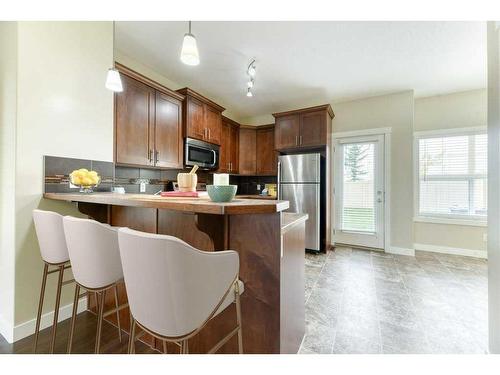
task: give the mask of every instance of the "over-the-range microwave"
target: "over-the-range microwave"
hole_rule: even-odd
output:
[[[218,169],[219,165],[219,156],[220,146],[218,145],[190,138],[185,138],[185,166],[191,166],[198,165],[202,169],[210,170],[214,170]]]

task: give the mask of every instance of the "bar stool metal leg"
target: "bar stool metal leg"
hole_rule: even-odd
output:
[[[238,337],[238,346],[239,354],[243,354],[242,332],[241,321],[241,313],[240,296],[238,283],[236,283],[235,287],[235,291],[236,297],[235,295],[237,322],[237,326],[239,327],[237,335]]]
[[[132,316],[131,318],[131,329],[129,339],[128,350],[128,354],[133,354],[135,351],[135,335],[136,325],[135,318],[134,320]]]
[[[98,321],[97,326],[96,340],[95,349],[95,354],[99,354],[101,336],[102,326],[103,317],[104,313],[105,290],[104,290],[100,292],[99,299]]]
[[[189,354],[189,350],[188,341],[187,339],[182,341],[181,353],[184,354]]]
[[[118,303],[118,291],[117,293],[118,287],[119,286],[115,285],[114,290],[115,308],[117,309],[116,313],[118,329],[120,343],[122,343],[122,334],[120,320],[120,313],[118,309],[119,304]]]
[[[77,312],[78,303],[80,290],[80,287],[77,283],[75,287],[75,292],[73,306],[71,322],[69,335],[67,353],[70,354],[72,349],[72,346],[73,336],[75,324]]]
[[[54,351],[55,344],[56,338],[57,326],[58,318],[60,303],[61,292],[62,288],[65,265],[61,265],[58,270],[59,274],[57,287],[56,298],[56,303],[54,313],[51,342],[50,347],[50,353],[52,354]]]
[[[165,340],[163,340],[163,350],[164,354],[167,354],[168,353],[167,348],[167,341]]]
[[[34,343],[33,352],[36,353],[38,339],[39,337],[40,324],[43,305],[45,290],[48,273],[48,264],[44,262],[44,267],[42,279],[42,283],[40,292],[40,296],[37,315],[36,325],[35,330]]]

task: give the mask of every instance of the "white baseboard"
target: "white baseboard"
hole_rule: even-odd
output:
[[[389,248],[385,250],[385,252],[393,254],[403,255],[410,256],[414,256],[415,254],[415,249],[409,248],[404,248],[400,247],[390,246]]]
[[[14,342],[34,334],[36,325],[36,318],[20,324],[14,327],[13,333],[13,337],[9,338],[12,340],[9,340],[6,336],[5,339],[10,343]],[[58,323],[71,317],[72,313],[73,303],[60,307],[59,312],[58,319]],[[53,321],[54,315],[54,311],[42,314],[40,326],[40,330],[44,329],[51,326]],[[82,297],[79,301],[78,306],[77,313],[81,313],[87,309],[87,297]]]
[[[465,256],[479,258],[483,259],[487,259],[487,251],[469,249],[449,247],[415,243],[414,246],[415,250],[427,251],[432,252],[447,254]]]
[[[13,325],[8,323],[1,315],[0,317],[0,334],[7,342],[12,343],[13,341]]]

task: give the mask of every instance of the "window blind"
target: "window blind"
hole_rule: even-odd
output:
[[[418,145],[418,210],[420,216],[438,216],[486,219],[487,209],[487,133],[481,133],[446,135],[446,136],[418,138]]]

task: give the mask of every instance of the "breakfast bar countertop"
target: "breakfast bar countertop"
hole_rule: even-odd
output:
[[[79,193],[45,193],[43,198],[55,200],[123,206],[153,208],[164,209],[187,212],[224,215],[247,214],[274,213],[283,211],[289,208],[289,202],[281,200],[259,199],[242,199],[237,197],[232,202],[224,203],[219,203],[213,202],[207,197],[194,198],[162,197],[157,195],[139,194],[125,194],[106,192],[98,192],[89,194]]]

